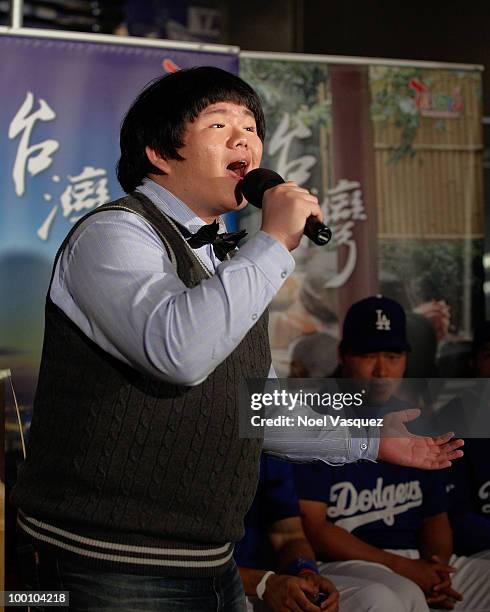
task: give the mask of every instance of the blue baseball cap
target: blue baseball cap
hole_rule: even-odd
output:
[[[376,295],[356,302],[350,307],[344,319],[342,340],[340,346],[341,350],[348,350],[358,353],[364,353],[385,351],[402,352],[411,350],[406,333],[406,316],[403,307],[396,301],[380,295]]]

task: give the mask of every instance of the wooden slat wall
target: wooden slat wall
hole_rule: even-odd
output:
[[[422,117],[413,144],[415,156],[406,156],[396,163],[390,162],[394,149],[400,143],[400,129],[392,123],[384,127],[378,122],[374,123],[376,183],[378,214],[378,232],[380,238],[462,238],[479,237],[483,235],[483,189],[482,158],[483,150],[481,120],[480,75],[472,73],[462,75],[449,71],[425,71],[421,81],[432,80],[431,91],[451,94],[456,87],[460,87],[464,102],[464,109],[459,117],[445,119],[446,131],[437,129],[438,118]]]

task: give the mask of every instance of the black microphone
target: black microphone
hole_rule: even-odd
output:
[[[259,168],[251,171],[245,175],[239,186],[243,194],[250,204],[261,209],[264,192],[268,189],[285,182],[283,178],[277,173],[269,169]],[[304,230],[304,234],[317,245],[326,245],[330,240],[332,236],[331,230],[314,216],[310,216],[306,221]]]

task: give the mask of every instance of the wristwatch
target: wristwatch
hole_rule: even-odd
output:
[[[312,559],[307,558],[303,557],[298,557],[288,564],[284,571],[286,574],[295,576],[299,575],[301,571],[307,570],[313,572],[317,574],[319,573],[316,562]]]

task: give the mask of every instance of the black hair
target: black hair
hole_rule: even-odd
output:
[[[263,141],[265,136],[265,119],[259,98],[255,91],[239,77],[219,68],[206,66],[177,71],[159,78],[149,83],[133,103],[122,122],[120,136],[121,155],[117,167],[117,177],[125,192],[130,193],[140,184],[146,175],[151,172],[161,174],[148,160],[145,150],[147,145],[164,158],[182,160],[177,150],[184,146],[183,140],[187,123],[193,121],[207,106],[220,102],[233,102],[245,106],[253,113],[259,138]]]

